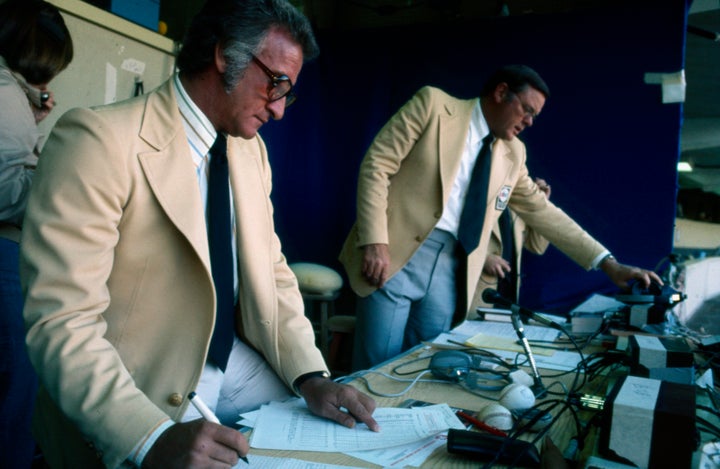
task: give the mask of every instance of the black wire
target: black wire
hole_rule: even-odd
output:
[[[528,450],[536,445],[538,441],[546,435],[566,410],[570,410],[573,414],[579,434],[581,426],[578,418],[574,410],[566,401],[560,400],[546,400],[535,406],[538,410],[542,410],[549,412],[559,405],[564,406],[544,428],[540,430],[534,438],[530,442],[530,446],[527,447],[524,452],[518,453],[513,460],[507,467],[512,468],[516,467],[520,462],[522,458]],[[481,467],[485,468],[491,468],[499,459],[509,445],[519,437],[527,432],[542,416],[539,414],[521,427],[515,429],[505,440],[493,459]]]
[[[396,374],[400,376],[404,376],[418,373],[424,371],[431,370],[428,366],[419,369],[415,369],[408,372],[404,372],[398,371],[402,368],[408,365],[424,360],[428,360],[432,358],[431,356],[425,357],[416,358],[410,361],[399,364],[392,369],[392,373]]]
[[[703,425],[698,427],[698,429],[703,430],[715,436],[716,437],[720,438],[720,428],[710,422],[702,417],[696,415],[696,421]]]
[[[719,418],[720,418],[720,412],[714,409],[704,405],[698,404],[697,403],[696,408],[696,409],[703,410]]]

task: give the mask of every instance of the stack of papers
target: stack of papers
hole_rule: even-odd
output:
[[[432,341],[432,346],[441,346],[458,347],[458,343],[471,346],[476,345],[471,343],[465,344],[469,341],[473,341],[476,336],[487,336],[499,339],[507,339],[504,343],[505,347],[509,347],[511,351],[522,351],[522,347],[514,343],[518,340],[517,334],[511,323],[476,320],[466,320],[448,333],[440,334],[436,339]],[[542,326],[524,325],[524,333],[529,341],[541,341],[552,342],[558,338],[559,334],[558,330]],[[502,347],[492,347],[485,345],[481,345],[481,347],[494,348],[504,348]]]
[[[305,407],[291,407],[273,404],[261,406],[250,441],[251,447],[265,449],[299,450],[323,452],[342,452],[386,448],[416,442],[452,428],[465,428],[447,404],[406,409],[402,408],[380,408],[375,410],[373,416],[381,428],[381,432],[373,432],[364,424],[360,423],[353,428],[348,428],[327,419],[314,415]]]
[[[250,443],[251,448],[327,452],[342,452],[354,457],[387,467],[419,466],[437,448],[446,444],[447,430],[451,428],[464,429],[464,425],[447,404],[441,404],[410,408],[378,408],[372,415],[381,427],[380,432],[373,432],[365,424],[359,423],[352,429],[312,414],[301,398],[281,403],[274,402],[264,406],[258,411],[243,415],[240,424],[253,427]]]

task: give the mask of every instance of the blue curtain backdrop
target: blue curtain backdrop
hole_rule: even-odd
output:
[[[274,175],[273,198],[277,228],[288,260],[318,262],[343,271],[336,257],[355,217],[355,196],[358,166],[372,139],[389,117],[423,85],[435,85],[461,98],[475,97],[488,74],[502,64],[523,63],[535,68],[547,81],[552,94],[536,124],[519,137],[527,144],[529,173],[552,183],[552,200],[624,262],[653,268],[672,251],[677,188],[677,171],[682,104],[663,104],[661,86],[644,83],[645,73],[673,73],[683,69],[686,19],[689,0],[661,1],[608,2],[608,6],[546,15],[537,14],[475,20],[471,23],[412,26],[356,31],[317,31],[322,55],[304,67],[297,88],[299,99],[282,121],[269,123],[260,131],[268,144]],[[522,304],[535,309],[563,313],[593,293],[616,293],[614,285],[600,272],[586,272],[553,247],[543,256],[524,253]]]

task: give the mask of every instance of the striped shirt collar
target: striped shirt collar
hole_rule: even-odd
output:
[[[215,128],[207,117],[191,99],[182,85],[177,72],[173,78],[173,83],[176,92],[179,111],[183,118],[183,122],[192,151],[194,162],[199,165],[198,157],[201,161],[209,151],[217,135]]]

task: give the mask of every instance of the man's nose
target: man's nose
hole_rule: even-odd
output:
[[[273,120],[280,120],[284,116],[285,108],[285,103],[286,99],[284,98],[274,101],[268,103],[268,109],[270,110],[271,116]]]

